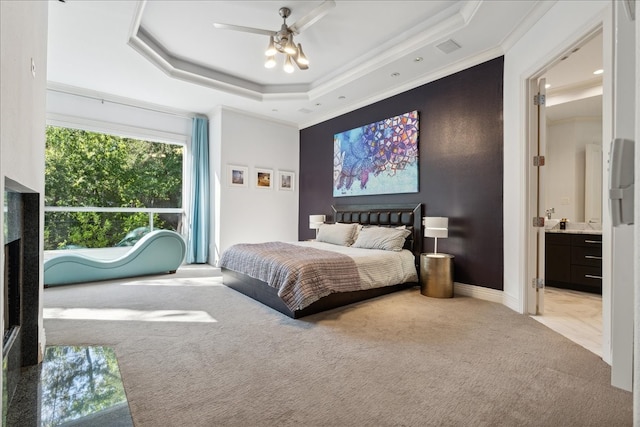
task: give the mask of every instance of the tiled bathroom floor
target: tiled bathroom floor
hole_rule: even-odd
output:
[[[7,426],[57,426],[128,427],[133,425],[114,350],[109,347],[95,346],[87,347],[65,346],[53,346],[46,349],[43,363],[24,372],[8,411],[7,418]]]
[[[544,315],[531,316],[536,320],[601,357],[602,357],[602,295],[550,287],[544,289]]]

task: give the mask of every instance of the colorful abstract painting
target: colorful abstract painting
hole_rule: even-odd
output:
[[[340,133],[334,135],[334,174],[333,197],[418,192],[418,140],[419,122],[417,110]]]

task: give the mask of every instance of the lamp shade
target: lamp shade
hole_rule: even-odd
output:
[[[327,216],[323,215],[310,215],[309,218],[309,228],[312,229],[319,229],[321,225],[325,222]]]
[[[448,238],[448,217],[423,217],[424,233],[424,237],[439,238]]]

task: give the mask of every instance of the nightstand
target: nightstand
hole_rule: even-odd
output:
[[[444,298],[449,298],[453,297],[453,255],[440,253],[422,253],[420,259],[420,276],[421,294],[429,297]]]

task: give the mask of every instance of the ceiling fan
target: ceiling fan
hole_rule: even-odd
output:
[[[273,31],[256,28],[220,23],[213,23],[215,28],[232,30],[265,35],[269,36],[269,44],[265,54],[267,57],[265,64],[265,68],[273,68],[276,64],[275,53],[281,53],[285,55],[284,70],[289,73],[294,72],[293,61],[297,65],[299,69],[304,70],[309,69],[309,62],[303,51],[300,43],[296,44],[293,39],[294,35],[297,35],[320,19],[331,9],[335,6],[335,0],[326,0],[314,9],[290,26],[287,25],[286,20],[291,15],[291,9],[287,7],[281,7],[278,12],[283,19],[283,23],[279,31]]]

